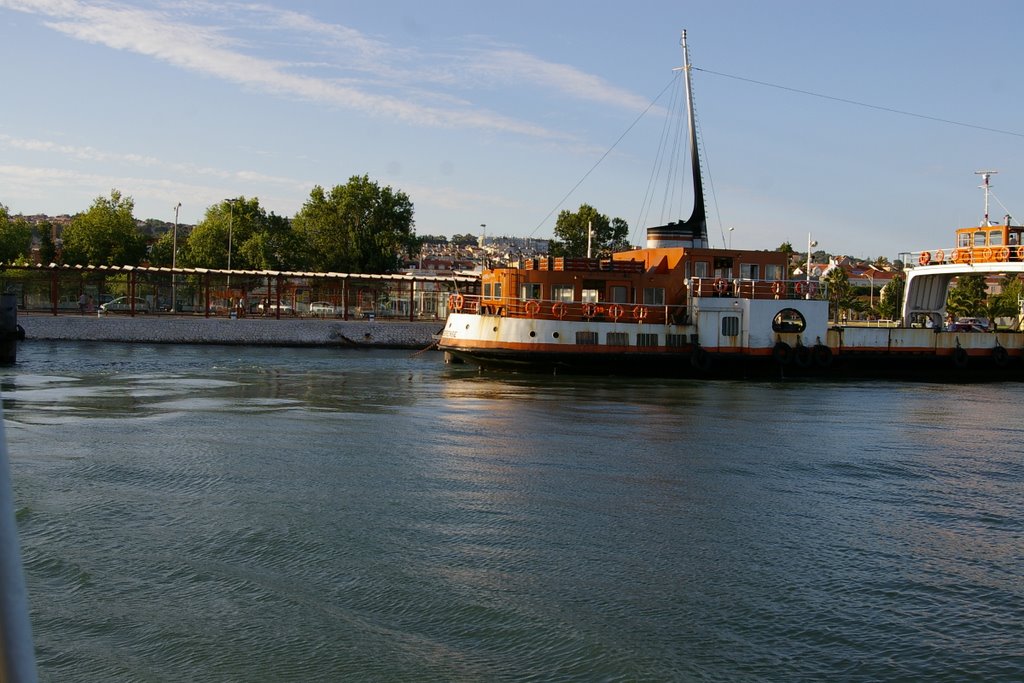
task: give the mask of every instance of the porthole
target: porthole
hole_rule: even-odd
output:
[[[536,337],[536,331],[532,330],[531,330],[529,334],[530,337],[532,338]]]
[[[774,318],[772,322],[772,328],[774,332],[781,333],[800,333],[804,331],[806,327],[806,321],[804,317],[798,310],[791,308],[786,308],[779,311]]]
[[[557,339],[559,338],[559,334],[557,331],[552,333],[552,337],[555,339]]]

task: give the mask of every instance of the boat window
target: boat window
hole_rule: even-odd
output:
[[[500,299],[502,296],[502,282],[495,282],[493,288],[493,297],[496,299]]]
[[[619,285],[612,285],[610,288],[610,301],[613,303],[629,303],[628,292],[628,287]]]
[[[537,300],[541,299],[541,283],[522,283],[520,290],[520,299],[523,300],[535,299]]]
[[[629,343],[629,334],[625,332],[608,332],[606,335],[606,344],[610,346],[627,346]]]
[[[1013,245],[1018,244],[1018,233],[1014,232],[1010,232],[1008,235],[1008,244]]]
[[[666,346],[673,348],[681,348],[687,345],[688,342],[687,335],[683,334],[673,334],[671,333],[666,335]]]
[[[636,346],[641,347],[658,347],[658,334],[644,333],[637,333]]]
[[[663,306],[665,303],[665,288],[644,288],[643,293],[643,304],[653,306]]]
[[[723,336],[731,337],[735,337],[739,335],[739,316],[724,316],[721,321],[721,332]]]
[[[709,273],[709,263],[705,261],[698,261],[694,263],[694,276],[700,278],[707,278]]]
[[[765,278],[770,281],[774,281],[786,279],[785,276],[785,271],[783,266],[778,264],[767,264],[765,267]]]
[[[584,303],[597,303],[599,300],[599,290],[594,288],[585,288],[582,289],[581,296],[581,301]]]
[[[965,232],[958,234],[958,242],[957,246],[962,248],[970,246],[970,234]]]
[[[741,263],[740,268],[740,278],[748,280],[759,280],[760,268],[759,264]]]
[[[774,318],[772,324],[772,328],[774,332],[803,332],[806,327],[806,322],[802,314],[795,309],[787,308],[778,312]]]
[[[569,302],[573,302],[573,285],[557,284],[552,286],[552,295],[551,297],[553,301]]]
[[[985,241],[986,235],[984,231],[979,231],[974,233],[974,246],[976,247],[985,246]]]
[[[598,333],[595,331],[576,331],[575,338],[575,343],[579,345],[598,345]]]
[[[1003,234],[1002,230],[993,230],[989,232],[989,246],[1001,246],[1003,243]]]
[[[491,298],[491,283],[487,282],[483,284],[483,298]]]

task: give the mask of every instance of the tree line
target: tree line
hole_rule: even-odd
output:
[[[398,271],[402,258],[417,255],[422,244],[415,234],[413,205],[406,193],[383,186],[364,175],[351,177],[347,183],[327,190],[317,185],[297,214],[291,220],[267,211],[256,197],[229,198],[207,208],[201,221],[185,234],[166,231],[154,241],[139,225],[134,215],[134,200],[113,189],[108,197],[98,196],[89,209],[74,216],[55,241],[48,226],[39,226],[40,261],[74,265],[148,265],[245,270],[272,270],[385,273]],[[22,216],[11,220],[7,208],[0,204],[0,263],[27,263],[33,240],[33,229]]]

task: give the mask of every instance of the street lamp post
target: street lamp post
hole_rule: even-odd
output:
[[[237,199],[227,199],[225,200],[229,205],[229,233],[227,261],[227,267],[228,271],[227,280],[227,285],[230,289],[230,274],[231,268],[232,248],[233,226],[233,207]]]
[[[175,216],[172,239],[172,304],[171,309],[172,313],[176,312],[176,272],[177,232],[179,212],[182,203],[178,202],[174,208]]]
[[[728,247],[731,251],[732,235],[732,234],[735,229],[734,227],[730,227],[728,230],[728,238],[729,238],[728,243]]]

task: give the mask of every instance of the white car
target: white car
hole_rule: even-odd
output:
[[[320,301],[310,303],[309,312],[310,316],[323,317],[330,317],[341,314],[341,309],[328,302]]]
[[[126,296],[113,299],[100,305],[100,309],[104,312],[130,312],[132,309],[132,304],[131,297]],[[134,297],[134,311],[137,313],[145,313],[149,312],[149,307],[147,302],[143,298]]]

